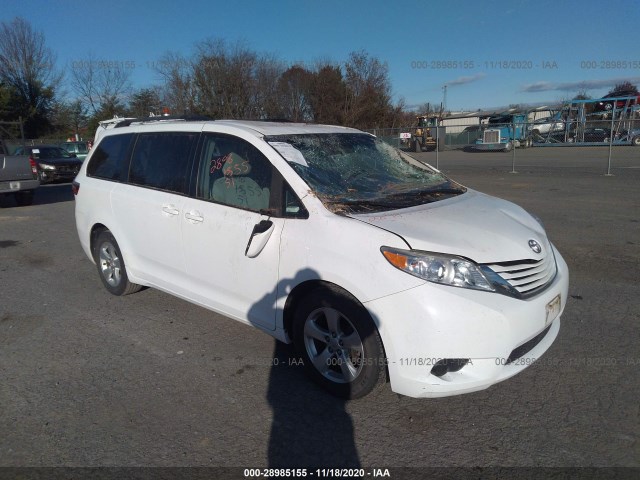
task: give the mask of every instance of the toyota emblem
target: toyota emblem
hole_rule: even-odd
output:
[[[542,249],[541,245],[535,240],[531,239],[528,243],[530,248],[537,254],[541,253]]]

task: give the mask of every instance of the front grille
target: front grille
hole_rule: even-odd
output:
[[[61,174],[68,175],[75,175],[79,172],[79,167],[73,166],[60,166],[57,168],[57,172]]]
[[[544,258],[537,260],[528,259],[524,260],[486,264],[487,266],[521,295],[528,296],[549,284],[555,277],[557,270],[555,259],[553,254],[548,254]]]
[[[483,143],[499,143],[500,141],[500,131],[498,130],[485,130],[483,134]]]

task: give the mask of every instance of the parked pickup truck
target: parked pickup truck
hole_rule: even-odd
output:
[[[35,189],[40,185],[36,164],[26,155],[8,155],[8,150],[4,142],[0,139],[0,195],[14,195],[17,203],[21,206],[31,205],[33,202]]]

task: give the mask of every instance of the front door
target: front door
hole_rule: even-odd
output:
[[[271,215],[273,196],[272,180],[277,173],[267,158],[255,147],[243,139],[228,135],[216,134],[204,134],[199,156],[196,198],[185,199],[182,222],[182,241],[190,289],[195,300],[236,319],[269,329],[275,329],[275,306],[277,291],[280,239],[285,220]]]

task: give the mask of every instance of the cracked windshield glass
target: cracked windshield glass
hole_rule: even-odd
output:
[[[327,133],[272,136],[265,138],[289,163],[330,210],[348,213],[362,213],[389,210],[423,204],[464,193],[467,189],[438,172],[371,135],[354,133]]]

